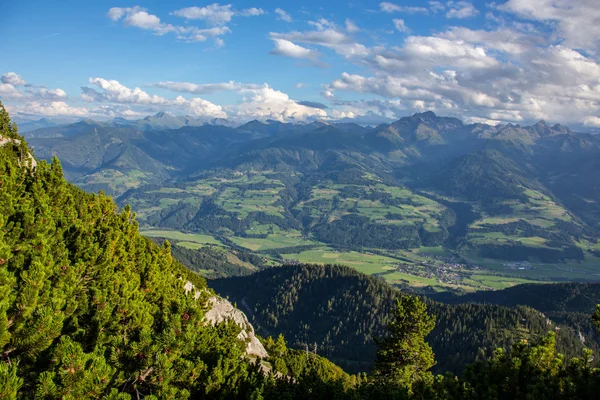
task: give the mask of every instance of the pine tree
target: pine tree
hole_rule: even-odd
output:
[[[418,382],[428,382],[432,381],[432,375],[428,371],[434,364],[434,355],[430,346],[426,343],[425,338],[435,326],[435,318],[427,313],[426,305],[416,297],[403,295],[397,301],[395,311],[394,309],[392,319],[388,326],[389,335],[385,338],[378,341],[378,347],[373,378],[378,385],[385,386],[392,386],[404,388],[410,393],[414,384]]]

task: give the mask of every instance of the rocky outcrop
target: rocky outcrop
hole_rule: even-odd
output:
[[[243,329],[238,336],[239,339],[247,342],[246,353],[252,355],[262,358],[267,358],[268,354],[262,344],[255,335],[254,329],[243,312],[236,308],[227,300],[217,296],[213,296],[209,300],[213,307],[206,313],[205,317],[208,322],[214,325],[226,320],[231,320]],[[188,281],[184,287],[186,293],[194,292],[194,298],[197,299],[201,296],[201,292],[197,290],[193,284]]]
[[[243,312],[236,308],[228,301],[222,298],[215,296],[208,300],[213,304],[211,311],[210,309],[205,316],[208,321],[213,324],[216,324],[225,320],[232,320],[239,326],[243,328],[238,337],[238,338],[247,342],[247,346],[246,350],[247,354],[265,358],[269,356],[262,344],[255,335],[253,326],[249,322],[246,316]]]
[[[19,161],[19,166],[21,163],[27,167],[33,169],[37,166],[37,162],[31,153],[27,152],[26,154],[22,154]],[[9,144],[13,144],[17,146],[21,146],[21,140],[17,139],[6,138],[0,135],[0,148]]]

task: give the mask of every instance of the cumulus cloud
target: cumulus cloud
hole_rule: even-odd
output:
[[[434,1],[430,1],[428,2],[430,9],[433,13],[436,13],[441,12],[445,10],[445,6],[442,2],[435,0]]]
[[[88,109],[79,107],[73,107],[63,101],[52,101],[46,102],[32,101],[24,104],[10,107],[11,112],[17,115],[23,115],[46,116],[52,117],[61,116],[70,116],[83,117],[88,116],[92,113]]]
[[[48,89],[44,87],[34,86],[26,82],[20,75],[13,72],[9,72],[0,76],[0,98],[23,101],[27,101],[31,102],[44,100],[49,101],[60,101],[68,99],[65,91],[59,88],[53,89]]]
[[[278,15],[277,19],[290,23],[294,21],[293,20],[290,14],[287,13],[287,12],[280,8],[276,8],[274,12]]]
[[[219,5],[218,2],[204,7],[198,7],[196,6],[184,8],[172,12],[172,15],[178,16],[190,20],[204,20],[209,23],[217,25],[221,25],[230,22],[235,13],[231,4],[227,5]]]
[[[67,95],[65,91],[61,89],[48,89],[42,88],[35,92],[34,93],[34,94],[45,100],[53,100],[57,101],[59,100],[63,100],[67,98]]]
[[[222,109],[231,120],[246,121],[250,119],[273,119],[281,121],[298,121],[306,119],[327,117],[326,105],[316,102],[294,101],[285,93],[274,89],[267,84],[260,85],[231,81],[220,83],[199,84],[187,82],[161,82],[150,85],[150,86],[181,93],[208,94],[224,91],[233,91],[242,96],[242,100],[238,104],[226,106]],[[181,103],[190,109],[189,104]]]
[[[403,32],[404,33],[409,31],[408,27],[405,24],[404,20],[402,19],[393,19],[393,22],[395,27],[399,32]]]
[[[115,80],[109,80],[101,78],[90,78],[89,83],[98,87],[103,90],[100,92],[92,88],[86,87],[82,87],[82,100],[90,102],[113,102],[118,103],[141,104],[166,105],[169,101],[162,97],[155,95],[151,95],[137,87],[132,89],[125,86]]]
[[[499,63],[495,58],[488,55],[484,47],[466,43],[460,40],[451,40],[443,38],[427,36],[410,36],[405,42],[401,55],[409,59],[417,59],[421,65],[427,65],[431,67],[441,65],[446,66],[473,68],[487,68],[497,66]]]
[[[347,18],[345,22],[346,30],[349,33],[356,33],[360,31],[360,29],[356,24],[355,22],[348,18]]]
[[[25,80],[19,75],[14,72],[9,72],[5,74],[4,74],[0,77],[0,81],[4,84],[8,84],[14,86],[23,86],[27,84]]]
[[[244,95],[242,102],[229,108],[228,111],[238,119],[243,120],[256,119],[271,119],[281,121],[299,121],[314,118],[323,118],[327,117],[327,112],[323,109],[305,106],[289,98],[288,94],[275,90],[266,84],[261,87],[256,89],[245,89],[240,92]]]
[[[420,13],[427,14],[429,10],[425,7],[405,6],[400,6],[393,3],[387,2],[380,2],[380,11],[388,13],[397,13],[395,12],[413,14]]]
[[[115,80],[109,80],[102,78],[90,78],[89,83],[98,87],[101,91],[88,87],[82,87],[82,92],[81,96],[82,100],[89,102],[106,102],[122,104],[141,105],[147,105],[165,107],[172,107],[183,110],[195,116],[203,117],[222,118],[226,118],[227,116],[222,107],[200,98],[185,99],[182,95],[174,99],[169,99],[156,95],[152,95],[137,87],[132,89]]]
[[[223,25],[229,23],[235,15],[239,16],[248,17],[263,15],[267,13],[263,9],[254,7],[236,11],[231,4],[222,5],[215,3],[203,7],[196,6],[183,8],[172,12],[171,14],[177,16],[184,18],[187,20],[202,20],[211,25]]]
[[[145,10],[139,7],[122,8],[114,7],[108,11],[107,16],[115,22],[122,20],[125,25],[151,31],[157,35],[163,35],[170,32],[175,32],[177,28],[169,24],[162,23],[159,17],[149,13]]]
[[[476,16],[479,12],[473,5],[473,4],[467,1],[450,1],[447,3],[448,9],[446,16],[448,18],[454,18],[461,19],[468,18]]]
[[[524,122],[542,119],[592,126],[600,101],[600,65],[593,57],[563,45],[547,45],[544,38],[534,30],[517,26],[510,28],[504,25],[490,30],[473,30],[463,27],[453,27],[434,36],[409,36],[400,47],[380,47],[368,49],[367,55],[358,59],[356,64],[369,66],[374,76],[344,73],[337,79],[325,86],[322,93],[325,98],[338,101],[337,92],[356,92],[380,96],[390,100],[397,98],[405,100],[404,104],[411,111],[422,109],[447,110],[458,116],[498,122]]]
[[[265,15],[266,13],[267,12],[260,8],[252,7],[253,8],[243,9],[238,13],[242,16],[248,16],[246,17]]]
[[[594,116],[588,116],[590,117],[586,117],[583,122],[585,126],[594,127],[598,128],[599,126],[600,128],[600,117]]]
[[[299,31],[294,31],[286,33],[278,33],[270,32],[271,39],[282,39],[289,42],[322,46],[333,50],[337,53],[347,58],[358,57],[363,57],[367,55],[368,51],[367,47],[357,42],[345,33],[335,24],[330,21],[323,19],[316,21],[310,21],[309,24],[317,29],[315,30],[301,32]]]
[[[469,43],[484,46],[489,49],[498,51],[512,55],[517,56],[531,50],[531,49],[543,44],[544,39],[536,33],[525,33],[512,29],[504,27],[492,30],[474,30],[464,27],[451,27],[448,31],[441,33],[440,36],[452,40],[460,40]]]
[[[144,9],[138,6],[125,8],[114,7],[108,11],[107,16],[115,22],[120,21],[126,26],[135,27],[150,31],[154,34],[160,36],[170,33],[176,34],[178,39],[187,42],[203,42],[210,38],[214,38],[216,47],[221,47],[224,43],[223,39],[218,37],[232,32],[227,26],[222,25],[219,21],[225,21],[226,11],[219,12],[219,6],[214,4],[203,8],[193,7],[189,9],[184,9],[174,12],[175,15],[186,16],[203,15],[206,20],[212,22],[215,26],[208,28],[200,28],[193,26],[181,26],[163,23],[158,16],[149,13]],[[260,15],[265,12],[261,9],[253,8],[240,11],[240,13],[247,16]],[[204,14],[200,11],[195,11],[195,9],[203,10],[208,9]],[[230,6],[222,6],[229,10],[233,14]]]
[[[516,15],[521,18],[536,21],[547,22],[556,24],[555,35],[564,41],[563,45],[578,49],[589,49],[597,52],[600,42],[600,9],[596,0],[579,0],[575,2],[571,0],[510,0],[496,7],[500,10]]]
[[[321,64],[318,60],[320,54],[318,51],[306,48],[296,44],[288,40],[283,39],[273,38],[273,40],[275,47],[271,50],[271,54],[289,57],[299,59],[306,59],[316,64]]]
[[[0,98],[17,98],[24,97],[24,96],[14,85],[7,83],[0,83]]]
[[[178,39],[189,42],[203,42],[210,38],[214,38],[216,46],[221,47],[224,43],[223,39],[218,37],[232,32],[227,26],[218,26],[214,27],[205,29],[201,29],[194,27],[180,27],[179,32]]]

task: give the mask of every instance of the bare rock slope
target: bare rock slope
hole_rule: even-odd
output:
[[[243,312],[236,308],[227,300],[217,296],[213,296],[208,300],[212,303],[212,307],[205,315],[206,320],[212,324],[216,324],[225,320],[232,320],[243,329],[238,336],[239,340],[247,341],[246,354],[253,355],[262,358],[267,358],[268,354],[262,344],[255,335],[254,329]],[[194,296],[196,299],[200,297],[200,293],[191,282],[187,281],[184,287],[185,292],[188,293],[195,291]]]

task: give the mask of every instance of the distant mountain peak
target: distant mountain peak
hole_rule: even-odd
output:
[[[172,117],[175,116],[169,113],[164,111],[160,111],[154,115],[154,118],[161,118],[168,117]]]
[[[278,124],[282,124],[282,122],[277,120],[269,119],[267,119],[264,123],[269,125]]]
[[[419,117],[429,119],[433,119],[437,118],[437,116],[434,112],[429,110],[430,111],[428,111],[421,113],[414,114],[415,117]]]
[[[89,118],[82,118],[76,123],[83,124],[94,125],[98,125],[98,122],[93,120]]]

